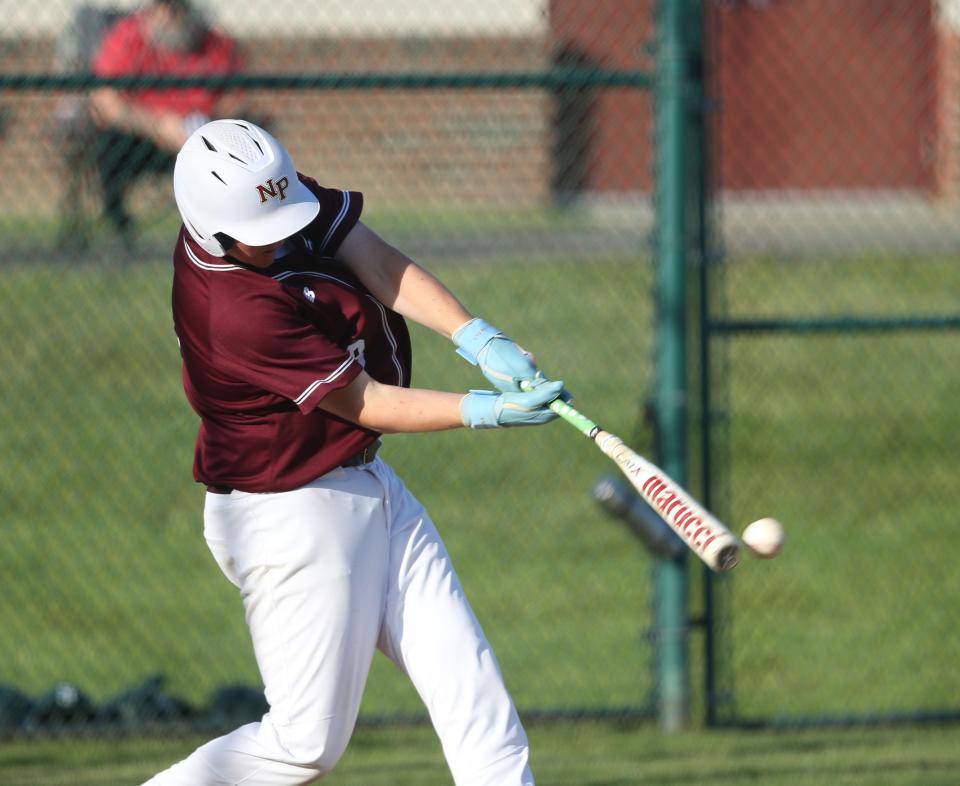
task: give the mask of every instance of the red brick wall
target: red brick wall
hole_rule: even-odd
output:
[[[938,71],[936,39],[929,2],[914,0],[792,0],[759,7],[741,3],[726,6],[718,15],[719,34],[716,38],[719,67],[718,83],[723,109],[718,128],[721,154],[719,171],[721,186],[731,189],[934,189],[935,183],[936,116]]]
[[[590,98],[591,119],[582,128],[586,143],[581,151],[582,165],[587,171],[587,191],[649,191],[653,176],[653,151],[652,104],[650,91],[607,89],[594,91]],[[654,62],[645,46],[653,40],[653,0],[551,0],[549,8],[551,46],[553,53],[566,52],[585,63],[613,69],[651,70]]]
[[[942,77],[938,80],[937,111],[937,128],[936,135],[939,143],[936,148],[937,162],[935,169],[935,191],[946,197],[960,197],[960,99],[960,34],[950,33],[940,37],[938,69]]]
[[[719,152],[717,172],[720,188],[735,190],[915,189],[939,193],[957,192],[958,47],[936,28],[931,0],[704,0],[713,73],[712,92],[720,104],[711,129]],[[654,0],[551,0],[551,36],[555,46],[575,47],[592,55],[601,65],[618,68],[646,68],[645,48],[653,39]],[[650,188],[650,104],[645,97],[623,97],[608,91],[596,98],[595,139],[589,163],[589,190],[607,192]]]

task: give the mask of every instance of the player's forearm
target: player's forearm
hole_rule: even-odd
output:
[[[321,408],[358,425],[383,433],[411,433],[440,431],[464,426],[460,406],[463,394],[416,388],[405,388],[377,383],[364,373],[345,388],[330,393],[319,403]]]
[[[366,402],[359,419],[360,425],[385,433],[415,433],[447,430],[464,426],[460,406],[464,394],[412,388],[394,388],[386,398],[373,397]]]

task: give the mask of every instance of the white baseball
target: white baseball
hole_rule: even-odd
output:
[[[773,518],[762,518],[748,525],[743,532],[742,540],[755,556],[762,558],[773,558],[782,550],[785,540],[785,534],[783,526],[779,521]]]

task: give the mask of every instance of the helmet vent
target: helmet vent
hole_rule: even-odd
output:
[[[207,148],[212,151],[217,153],[217,148],[210,142],[206,136],[201,136],[201,138]]]
[[[243,163],[251,164],[260,160],[264,157],[263,149],[257,144],[248,130],[238,126],[234,127],[226,126],[220,131],[219,139],[229,150],[231,157]]]
[[[215,171],[211,170],[210,174],[212,175],[218,180],[225,185],[227,185],[226,181]]]

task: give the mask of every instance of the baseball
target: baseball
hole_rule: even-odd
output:
[[[771,518],[762,518],[748,525],[743,532],[742,540],[748,547],[754,556],[762,558],[772,558],[779,554],[783,547],[785,539],[785,534],[783,526],[778,520]]]

